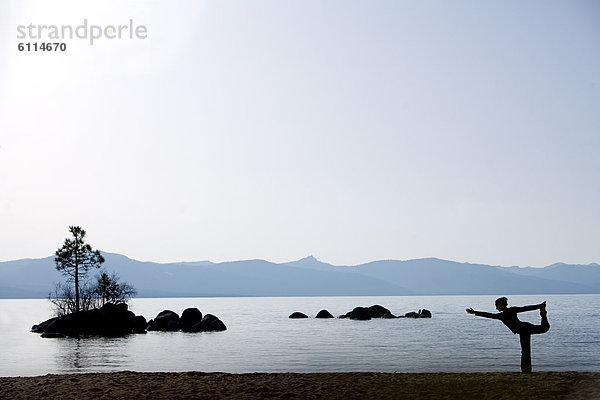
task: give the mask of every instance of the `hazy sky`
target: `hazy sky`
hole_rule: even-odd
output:
[[[69,225],[83,225],[94,248],[152,261],[265,259],[282,263],[310,255],[334,264],[355,264],[371,260],[431,257],[502,265],[541,266],[560,261],[574,263],[600,262],[600,1],[204,1],[12,1],[0,1],[0,260],[52,255],[67,235]],[[135,23],[147,26],[148,39],[100,41],[93,45],[81,39],[66,40],[66,53],[18,52],[17,25],[82,24],[84,19],[96,25]]]

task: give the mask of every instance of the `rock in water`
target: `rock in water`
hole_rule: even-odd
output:
[[[370,310],[364,307],[357,307],[353,309],[349,318],[355,320],[368,320],[372,319],[372,314]]]
[[[46,329],[50,324],[58,319],[58,317],[54,317],[47,320],[37,325],[33,325],[31,329],[31,332],[38,333],[44,333]]]
[[[339,318],[347,318],[359,320],[369,320],[373,318],[382,318],[385,314],[388,319],[391,314],[390,310],[380,305],[374,305],[369,307],[357,307],[352,310],[344,315],[339,316]]]
[[[432,316],[431,312],[429,310],[425,309],[421,309],[417,312],[410,312],[405,314],[405,317],[410,318],[431,318]]]
[[[172,330],[168,328],[170,322],[173,321],[179,322],[179,318],[178,314],[170,310],[164,310],[157,315],[157,317],[150,321],[147,328],[148,331],[165,331]]]
[[[390,310],[380,305],[374,305],[367,308],[370,310],[372,319],[373,318],[379,318],[383,317],[383,315],[387,314],[391,314]]]
[[[194,325],[190,331],[197,332],[219,331],[223,331],[227,329],[224,323],[217,317],[211,314],[206,314],[201,321]]]
[[[188,308],[183,311],[180,319],[184,329],[191,329],[192,326],[196,324],[202,320],[203,316],[198,308]]]
[[[166,325],[168,326],[164,329],[167,331],[177,331],[181,329],[182,329],[182,325],[180,321],[181,320],[172,320]]]
[[[308,318],[309,317],[305,314],[300,312],[294,312],[288,317],[294,319]]]
[[[316,318],[334,318],[334,316],[327,310],[323,309],[317,313]]]
[[[139,315],[135,317],[134,322],[134,326],[133,333],[146,333],[146,327],[148,324],[144,316]]]

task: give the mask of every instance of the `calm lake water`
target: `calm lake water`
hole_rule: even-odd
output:
[[[465,307],[493,311],[494,296],[398,296],[392,297],[212,298],[190,298],[134,299],[131,310],[150,319],[164,309],[170,309],[180,314],[186,307],[198,307],[202,312],[216,314],[228,326],[225,332],[191,334],[176,332],[156,332],[113,339],[45,339],[29,331],[31,326],[52,316],[48,300],[0,300],[0,376],[28,376],[63,373],[123,371],[193,371],[242,373],[249,372],[331,372],[354,371],[409,372],[476,372],[520,370],[519,338],[500,322],[465,314]],[[533,296],[509,296],[509,305],[526,305],[548,300],[548,315],[551,326],[549,333],[532,336],[533,371],[600,371],[600,295],[537,295]],[[349,311],[356,306],[368,306],[380,303],[397,315],[427,307],[433,314],[433,319],[404,319],[360,321],[337,319],[322,320],[313,318],[320,309],[327,309],[336,316]],[[539,311],[520,314],[522,320],[539,324]],[[304,312],[312,318],[293,321],[287,316],[295,311]]]

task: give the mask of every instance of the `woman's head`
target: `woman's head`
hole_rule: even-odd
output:
[[[496,309],[500,311],[502,311],[506,309],[508,304],[508,302],[506,297],[500,297],[495,300]]]

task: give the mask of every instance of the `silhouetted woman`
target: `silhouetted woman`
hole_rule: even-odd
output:
[[[508,307],[508,302],[506,297],[502,297],[495,300],[495,306],[499,313],[491,313],[475,311],[471,308],[466,309],[467,313],[483,317],[501,320],[514,334],[519,333],[522,352],[521,361],[521,368],[522,372],[531,372],[531,352],[530,339],[532,334],[541,334],[547,332],[550,327],[547,319],[546,304],[546,300],[538,305],[534,305],[519,307]],[[517,314],[520,312],[535,310],[540,309],[541,321],[541,325],[535,325],[525,322],[519,320]]]

